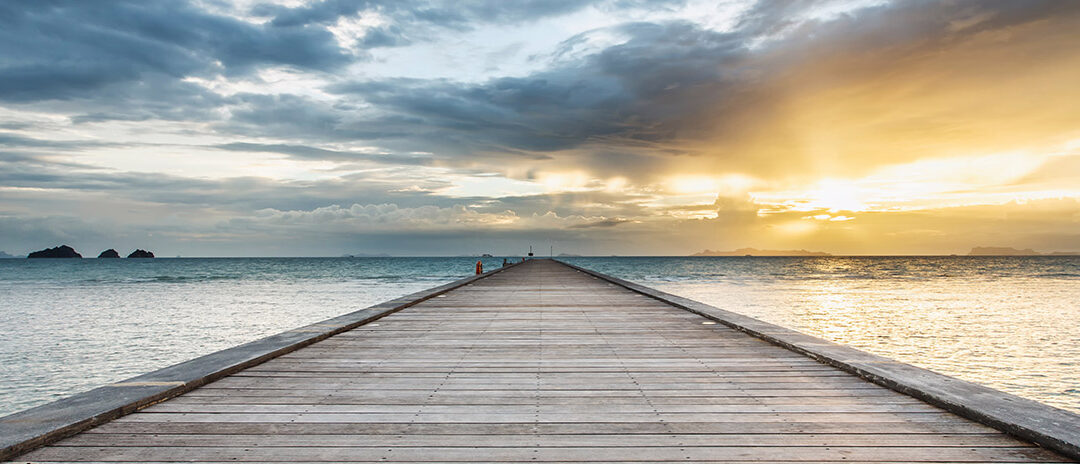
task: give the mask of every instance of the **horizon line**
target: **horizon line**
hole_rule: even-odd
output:
[[[1080,252],[1064,251],[1057,255],[1053,252],[1036,254],[943,254],[844,254],[802,255],[798,254],[782,255],[749,254],[743,255],[710,255],[624,254],[534,256],[531,259],[568,258],[729,258],[789,258],[793,257],[804,258],[873,257],[1080,257]],[[93,255],[79,258],[33,258],[49,260],[82,259],[124,260],[129,259],[142,260],[163,259],[269,259],[273,258],[318,259],[373,259],[396,258],[529,258],[525,255],[494,255],[490,256],[472,255],[388,255],[379,256],[312,255],[271,255],[225,256],[196,255],[156,256],[152,258],[100,258]],[[10,257],[0,259],[30,259],[25,255],[9,255]]]

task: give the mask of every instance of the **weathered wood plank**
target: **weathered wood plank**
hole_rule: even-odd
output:
[[[556,397],[529,395],[512,396],[444,395],[433,396],[421,393],[417,395],[380,395],[368,394],[351,395],[339,393],[303,396],[295,395],[235,395],[201,396],[185,395],[168,401],[174,404],[282,404],[305,405],[324,404],[332,399],[334,405],[474,405],[483,406],[506,405],[533,405],[539,403],[546,406],[566,409],[572,405],[576,411],[582,405],[603,405],[642,404],[643,400],[640,394],[624,396],[596,397]],[[867,405],[865,398],[840,396],[794,397],[783,396],[765,397],[733,396],[723,397],[706,396],[686,397],[659,397],[651,395],[648,402],[655,405],[789,405],[793,404],[840,405]],[[904,397],[883,397],[875,398],[875,404],[902,404],[925,405],[917,400]]]
[[[784,460],[829,461],[854,460],[884,462],[904,461],[917,462],[980,462],[990,460],[997,462],[1070,462],[1039,448],[973,447],[966,448],[944,447],[897,447],[733,446],[729,447],[707,446],[662,447],[650,446],[593,447],[589,446],[555,447],[387,447],[381,446],[359,447],[248,447],[244,446],[222,447],[83,447],[55,446],[28,453],[27,460],[78,461],[93,453],[100,460],[123,462],[161,461],[181,459],[185,461],[228,460],[239,462],[290,462],[300,460],[318,461],[379,460],[398,462],[447,461],[470,462],[481,456],[486,460],[528,462],[581,462],[614,460],[648,462],[683,460],[770,461]]]
[[[668,405],[645,402],[598,405],[594,404],[583,404],[568,408],[564,405],[523,404],[515,405],[502,404],[494,405],[438,405],[421,403],[402,405],[362,404],[340,404],[334,399],[335,404],[270,405],[262,404],[218,404],[166,402],[143,409],[144,413],[256,413],[301,414],[409,414],[421,411],[425,414],[558,414],[571,409],[577,414],[611,414],[670,413],[675,414],[708,413],[742,414],[751,413],[940,413],[940,409],[924,404],[913,403],[895,404],[857,404],[837,405],[815,404],[786,404],[766,405],[754,404],[732,405],[718,405],[696,404]]]
[[[948,435],[971,434],[1001,434],[995,430],[979,424],[961,421],[931,423],[879,422],[730,422],[627,423],[613,422],[569,423],[484,423],[472,424],[412,423],[408,422],[392,423],[250,423],[228,422],[201,423],[185,422],[160,422],[154,423],[113,421],[83,433],[196,434],[227,434],[239,436],[253,434],[377,434],[381,435],[424,434],[454,435],[461,434],[522,434],[533,435],[556,434],[580,434],[587,435],[600,433],[629,435],[670,433],[675,434],[837,434],[859,433],[870,434],[937,434]]]
[[[944,412],[886,413],[659,413],[636,413],[608,414],[598,419],[596,414],[558,413],[422,413],[418,411],[414,413],[330,413],[166,413],[140,413],[127,416],[117,421],[146,422],[264,422],[347,423],[385,422],[438,423],[489,423],[512,422],[558,423],[571,422],[589,423],[601,421],[626,423],[679,422],[741,422],[745,421],[764,422],[804,421],[856,422],[949,422],[955,420],[955,416]]]
[[[573,434],[549,434],[545,435],[523,434],[411,434],[405,435],[321,434],[294,435],[272,434],[252,434],[241,437],[229,434],[208,435],[204,434],[122,434],[86,433],[61,442],[57,446],[99,447],[104,446],[205,447],[225,447],[239,445],[254,447],[339,447],[362,446],[411,447],[560,447],[586,446],[601,447],[625,446],[631,443],[646,443],[650,446],[775,446],[886,447],[1000,447],[1021,448],[1034,446],[999,434],[940,435],[936,434],[708,434],[641,434],[630,436],[623,434],[591,434],[584,436]]]

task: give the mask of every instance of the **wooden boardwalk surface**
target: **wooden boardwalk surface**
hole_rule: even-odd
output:
[[[19,457],[18,462],[662,462],[1072,462],[1050,452],[672,306],[548,260],[537,260],[509,269],[391,315]]]

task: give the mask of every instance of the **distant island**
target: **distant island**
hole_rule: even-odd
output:
[[[0,259],[5,259],[18,258],[17,256],[11,255],[5,252],[1,251],[0,252]]]
[[[968,256],[1080,256],[1080,252],[1071,252],[1058,251],[1046,253],[1041,253],[1029,248],[1025,249],[1020,249],[1009,247],[974,247],[969,251]]]
[[[66,245],[62,245],[54,248],[50,248],[32,252],[28,254],[27,258],[82,258],[81,254],[71,247]],[[127,256],[127,258],[155,258],[152,252],[140,249],[137,249]],[[108,249],[98,255],[99,258],[119,258],[119,254],[113,249]]]
[[[803,249],[797,250],[764,250],[752,248],[742,248],[732,251],[716,251],[707,249],[701,252],[689,256],[833,256],[829,253],[813,251],[808,251]]]
[[[82,256],[72,248],[66,245],[62,245],[57,247],[45,249],[29,253],[28,258],[82,258]]]

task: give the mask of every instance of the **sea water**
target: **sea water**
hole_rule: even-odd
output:
[[[584,258],[567,260],[573,263],[826,339],[1080,413],[1080,256],[996,257],[965,256],[937,257],[760,257],[626,258]]]
[[[838,257],[810,258],[726,257],[573,258],[566,261],[878,354],[1075,411],[1080,409],[1080,257]],[[199,356],[471,275],[477,258],[456,258],[316,258],[116,259],[50,260],[0,259],[0,416]],[[484,259],[487,270],[502,264],[502,258]]]

